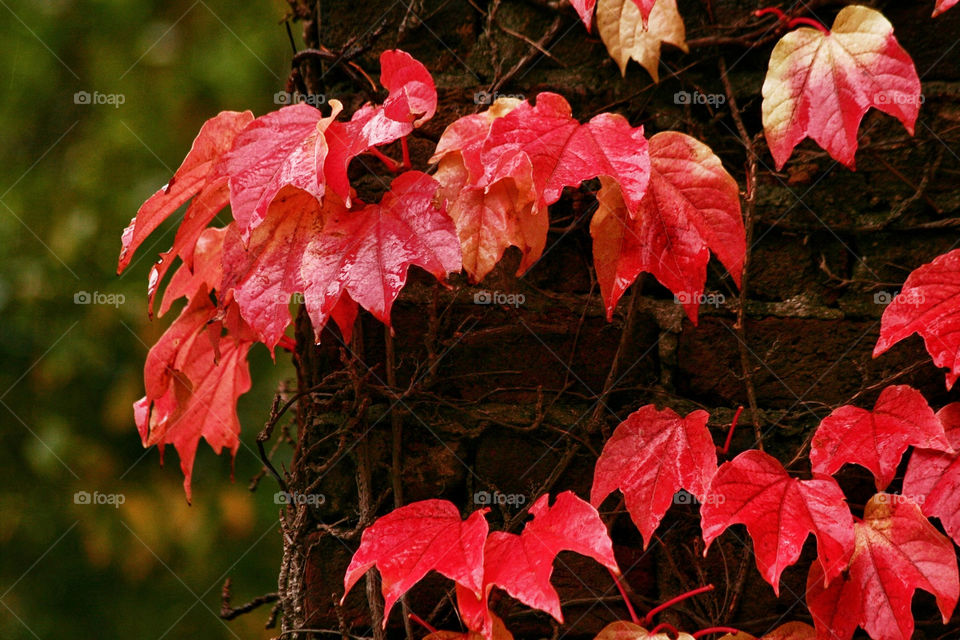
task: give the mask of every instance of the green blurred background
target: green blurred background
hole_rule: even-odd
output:
[[[230,456],[216,457],[204,442],[199,447],[193,483],[194,506],[185,503],[177,453],[170,448],[163,468],[156,450],[143,451],[132,418],[131,403],[142,395],[142,367],[146,352],[175,314],[150,322],[145,311],[146,274],[157,253],[169,247],[177,219],[154,233],[121,278],[115,274],[121,232],[144,199],[169,179],[204,120],[224,109],[252,109],[257,116],[275,107],[272,94],[283,86],[291,49],[282,23],[287,5],[281,0],[234,2],[225,0],[143,1],[0,0],[0,383],[0,638],[265,638],[266,607],[227,624],[217,618],[224,577],[233,578],[235,605],[275,589],[280,553],[273,485],[266,481],[254,495],[245,488],[259,466],[251,446],[267,415],[275,387],[293,374],[281,352],[275,367],[261,345],[251,353],[254,388],[240,400],[243,442],[236,459],[235,483],[230,482]],[[124,495],[122,506],[74,504],[76,491]],[[124,304],[75,304],[74,296],[81,291],[123,295]],[[122,96],[122,104],[75,104],[75,92]]]

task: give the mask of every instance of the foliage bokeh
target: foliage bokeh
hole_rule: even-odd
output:
[[[5,0],[0,7],[0,132],[0,470],[0,638],[267,637],[263,615],[246,616],[228,624],[217,619],[224,577],[232,577],[235,601],[242,602],[273,588],[279,557],[273,485],[249,494],[246,486],[259,467],[254,451],[242,445],[236,459],[235,482],[229,483],[229,455],[217,459],[206,445],[199,448],[193,507],[185,503],[176,451],[168,450],[164,467],[159,466],[157,450],[143,451],[133,423],[131,403],[141,395],[144,354],[176,313],[151,321],[146,314],[146,279],[152,258],[171,243],[176,220],[165,226],[121,277],[115,275],[120,233],[142,201],[170,177],[203,121],[220,110],[249,108],[260,114],[274,108],[273,93],[282,88],[291,51],[282,22],[287,5],[281,1],[236,3],[219,0],[137,1]],[[265,349],[252,352],[253,389],[240,400],[240,415],[246,434],[261,427],[277,383],[292,374],[283,356],[275,369]],[[77,491],[123,495],[121,506],[74,504]],[[75,92],[122,96],[122,104],[76,104]],[[122,304],[76,304],[80,291],[124,298]]]

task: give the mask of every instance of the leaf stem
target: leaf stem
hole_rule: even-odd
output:
[[[678,629],[669,623],[664,622],[657,625],[652,629],[648,632],[650,636],[654,636],[664,630],[668,632],[673,634],[673,636],[677,637],[681,634]]]
[[[744,409],[744,408],[741,404],[736,411],[731,424],[726,438],[723,447],[718,449],[719,453],[726,455],[729,451],[730,446],[734,432],[738,422],[738,420]]]
[[[791,29],[799,25],[804,25],[813,27],[818,29],[825,35],[830,35],[830,30],[818,21],[804,17],[797,17],[792,19],[788,22],[787,27]]]
[[[740,633],[740,630],[735,628],[723,626],[716,626],[699,630],[691,635],[696,639],[708,634],[715,633],[729,633],[736,634]]]
[[[371,147],[367,152],[380,160],[391,173],[398,173],[402,167],[394,160],[384,154],[375,147]]]
[[[694,596],[714,590],[714,584],[709,584],[677,596],[659,605],[648,612],[644,618],[643,624],[646,626],[650,624],[654,616],[666,609],[682,601]]]
[[[415,613],[408,613],[408,618],[413,621],[417,623],[426,629],[431,633],[437,633],[437,629],[421,618]]]
[[[620,593],[631,619],[634,624],[639,624],[639,619],[626,592],[617,575],[613,570],[608,568],[608,571],[612,578]]]

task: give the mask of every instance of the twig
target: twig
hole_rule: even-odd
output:
[[[718,62],[721,77],[730,107],[730,111],[739,135],[747,153],[746,177],[747,185],[744,209],[745,244],[746,248],[743,264],[736,323],[734,327],[737,333],[742,371],[746,388],[754,432],[756,448],[763,451],[763,439],[759,419],[755,388],[752,377],[745,322],[751,248],[753,241],[753,223],[757,183],[757,156],[753,142],[744,124],[728,74],[728,70],[724,58],[720,57]]]
[[[230,606],[231,596],[231,579],[227,578],[224,583],[221,593],[221,608],[219,614],[220,618],[226,620],[232,620],[241,615],[248,613],[265,604],[279,601],[279,593],[275,592],[259,596],[244,604],[238,607],[234,608]]]

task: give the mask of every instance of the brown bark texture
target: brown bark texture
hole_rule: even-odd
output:
[[[807,140],[782,171],[776,172],[760,130],[760,88],[777,32],[772,21],[751,16],[759,3],[742,0],[680,0],[691,48],[688,54],[664,46],[659,85],[633,62],[623,78],[596,34],[587,32],[566,2],[551,0],[290,0],[294,29],[312,49],[325,47],[338,57],[300,56],[289,84],[342,101],[348,111],[370,98],[369,87],[352,63],[376,78],[378,53],[395,46],[411,53],[432,71],[439,93],[439,112],[410,139],[414,167],[424,169],[438,137],[450,121],[483,108],[487,96],[560,92],[583,122],[601,111],[616,111],[653,132],[679,130],[710,144],[746,193],[751,165],[756,165],[753,204],[744,207],[752,233],[744,298],[716,260],[709,267],[707,287],[723,304],[703,307],[698,327],[689,322],[670,292],[643,275],[607,323],[593,274],[588,226],[596,183],[566,192],[550,212],[552,226],[544,257],[522,278],[515,275],[520,256],[511,248],[495,271],[477,286],[457,275],[446,288],[414,269],[392,313],[393,334],[363,312],[350,346],[331,328],[314,347],[309,319],[301,312],[297,325],[295,409],[276,417],[273,439],[293,446],[293,461],[276,475],[292,493],[324,495],[324,503],[288,505],[281,514],[284,554],[280,577],[282,630],[333,630],[345,637],[403,637],[408,633],[399,604],[381,632],[382,601],[374,570],[339,606],[345,569],[366,525],[398,505],[429,498],[451,499],[466,514],[481,506],[485,495],[513,496],[508,504],[491,504],[490,528],[520,531],[529,505],[541,494],[571,490],[588,497],[593,468],[606,436],[633,410],[650,403],[682,413],[707,409],[714,438],[721,445],[737,406],[747,407],[727,458],[758,443],[800,475],[810,471],[803,449],[812,430],[831,409],[850,402],[869,408],[884,385],[914,384],[936,408],[951,400],[918,337],[911,338],[877,360],[872,358],[885,296],[895,294],[910,271],[955,246],[960,238],[960,55],[951,50],[960,31],[960,8],[932,21],[930,2],[867,2],[887,14],[922,77],[925,100],[914,138],[894,119],[872,110],[861,125],[857,172],[848,171]],[[703,557],[697,504],[675,504],[646,552],[616,493],[603,506],[631,598],[640,612],[684,591],[712,582],[717,588],[659,616],[682,630],[726,624],[760,635],[780,621],[809,620],[803,601],[806,570],[815,552],[810,538],[800,563],[784,572],[779,600],[756,570],[744,528],[734,527]],[[557,559],[553,580],[564,604],[564,626],[495,591],[490,603],[517,638],[591,637],[608,622],[629,617],[607,572],[593,561],[566,552]],[[403,607],[442,629],[459,629],[450,582],[433,574],[410,592]],[[377,201],[382,165],[365,156],[351,165],[351,176],[363,201]],[[918,638],[939,638],[945,633],[929,595],[915,598]],[[856,511],[873,491],[867,472],[850,466],[838,476]],[[782,7],[828,21],[847,3],[814,1]],[[523,294],[522,305],[476,304],[475,293]],[[682,91],[725,96],[723,104],[681,104],[674,95]],[[735,118],[737,112],[756,152],[753,164]],[[329,634],[302,632],[283,637],[324,637]]]

